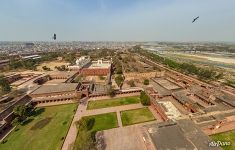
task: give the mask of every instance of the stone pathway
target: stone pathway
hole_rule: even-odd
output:
[[[118,111],[116,112],[117,116],[118,124],[119,127],[123,127],[122,124],[121,116],[120,111]]]
[[[69,150],[70,146],[75,142],[77,134],[77,129],[75,123],[76,122],[82,118],[83,114],[86,111],[87,103],[86,101],[84,104],[80,104],[77,109],[72,122],[68,132],[65,140],[62,147],[62,150]]]

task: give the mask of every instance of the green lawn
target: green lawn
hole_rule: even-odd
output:
[[[67,104],[69,105],[51,106],[52,107],[38,108],[36,109],[36,113],[34,119],[26,125],[16,127],[20,130],[13,130],[7,138],[6,137],[7,142],[3,144],[0,144],[0,149],[3,150],[60,150],[63,143],[63,140],[66,136],[69,127],[73,117],[74,111],[78,105],[74,104]]]
[[[145,122],[155,120],[154,116],[153,115],[148,108],[139,108],[141,109],[137,109],[124,111],[121,112],[121,117],[123,126],[131,125],[133,124]]]
[[[117,117],[115,111],[114,113],[110,113],[102,114],[91,116],[84,117],[77,122],[78,133],[77,136],[75,143],[73,146],[73,149],[76,150],[91,150],[95,149],[95,135],[97,131],[99,131],[114,128],[118,127]]]
[[[102,130],[109,129],[113,128],[118,127],[117,117],[116,112],[112,112],[114,113],[99,114],[99,115],[90,116],[84,117],[88,119],[94,118],[95,120],[94,126],[93,126],[91,130],[94,131],[98,131]]]
[[[135,96],[131,97],[127,97],[119,98],[115,98],[111,99],[103,100],[90,101],[88,105],[87,109],[97,109],[101,108],[112,107],[116,106],[125,105],[139,103],[140,101],[140,100],[139,96]]]
[[[231,143],[231,144],[232,145],[228,146],[221,147],[225,150],[235,150],[235,130],[234,130],[227,132],[213,135],[212,134],[211,138],[216,141],[224,141],[228,142],[227,141]]]

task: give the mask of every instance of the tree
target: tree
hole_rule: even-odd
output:
[[[32,106],[30,105],[24,106],[26,105],[17,105],[13,110],[13,112],[16,116],[17,117],[19,122],[21,122],[25,120],[29,115],[30,117],[30,113],[32,109]]]
[[[116,70],[116,74],[122,74],[123,73],[122,68],[121,66],[117,66]]]
[[[19,125],[21,121],[20,121],[19,117],[16,117],[11,123],[11,125],[15,126]]]
[[[144,80],[144,85],[149,85],[149,80],[147,79]]]
[[[10,92],[11,90],[10,84],[8,82],[4,77],[5,76],[0,76],[0,87],[3,92]]]
[[[66,71],[67,69],[65,65],[60,66],[58,67],[59,66],[55,66],[55,70],[56,69],[59,71]]]
[[[9,65],[10,69],[15,69],[23,67],[22,65],[18,60],[14,59],[10,59]]]
[[[50,71],[51,69],[46,66],[43,66],[42,68],[43,70]]]
[[[107,94],[111,97],[114,97],[116,95],[115,90],[111,87],[107,90]]]
[[[143,91],[142,90],[140,96],[140,100],[142,104],[142,105],[147,106],[151,104],[150,101],[150,99],[148,95]]]
[[[129,87],[135,87],[136,86],[134,80],[131,80],[127,83],[131,86]]]
[[[65,61],[69,62],[70,63],[74,63],[76,59],[76,53],[72,52],[72,53],[65,54],[64,57]]]
[[[122,84],[124,80],[124,79],[122,75],[118,75],[115,79],[115,81],[120,88]]]

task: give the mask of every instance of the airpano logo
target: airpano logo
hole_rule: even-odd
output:
[[[217,147],[222,146],[220,147],[227,146],[231,145],[231,142],[229,141],[212,141],[209,143],[209,147]]]

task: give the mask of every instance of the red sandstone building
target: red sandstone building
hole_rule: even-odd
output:
[[[102,59],[95,61],[91,61],[89,56],[82,56],[77,60],[75,65],[68,66],[68,67],[70,70],[74,70],[78,71],[81,75],[90,76],[106,76],[111,72],[112,62],[113,61],[106,60],[102,60]]]
[[[88,96],[89,92],[89,86],[85,86],[80,84],[81,83],[60,83],[62,84],[52,85],[43,85],[29,94],[29,95],[32,99],[32,101],[36,104],[46,103],[59,102],[78,102],[82,96]]]

